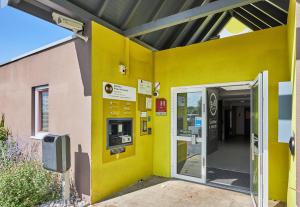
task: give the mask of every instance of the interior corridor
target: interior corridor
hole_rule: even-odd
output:
[[[216,151],[207,156],[207,181],[212,182],[218,184],[222,184],[230,186],[242,188],[244,190],[248,191],[250,186],[250,153],[249,140],[242,136],[238,136],[233,138],[229,141],[220,142]]]
[[[217,129],[213,141],[210,136],[207,143],[208,147],[207,160],[207,182],[218,185],[222,185],[228,188],[249,192],[250,188],[250,111],[250,93],[249,89],[240,86],[236,87],[220,87],[215,89],[218,93],[218,111],[216,119],[217,121]]]

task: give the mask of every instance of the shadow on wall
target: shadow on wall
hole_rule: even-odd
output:
[[[88,42],[82,41],[84,40],[79,39],[75,41],[75,45],[76,49],[77,57],[79,64],[82,81],[84,88],[84,96],[91,96],[91,42],[90,38],[89,38]],[[91,35],[88,34],[92,33],[90,31],[90,25],[87,25],[86,28],[86,35],[90,37]]]
[[[90,195],[90,165],[89,154],[87,153],[82,152],[82,148],[80,144],[78,146],[78,152],[75,152],[75,172],[76,188],[80,197],[82,197],[82,195]]]

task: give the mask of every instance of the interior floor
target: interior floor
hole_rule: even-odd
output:
[[[218,146],[218,150],[214,152],[207,156],[207,181],[210,182],[241,188],[249,190],[250,186],[250,148],[249,139],[241,136],[232,138],[228,141],[220,142]]]
[[[208,141],[213,139],[208,137],[207,145],[208,143],[207,166],[207,182],[225,186],[231,188],[237,188],[244,191],[250,191],[250,101],[249,90],[234,90],[226,88],[218,88],[217,90],[219,95],[218,106],[217,123],[217,136],[213,137],[217,141]]]
[[[244,173],[250,173],[250,146],[249,139],[247,139],[241,136],[238,136],[234,137],[228,141],[219,142],[218,147],[218,148],[219,149],[207,156],[207,167],[216,168]]]

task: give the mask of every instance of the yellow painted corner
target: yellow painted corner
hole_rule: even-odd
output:
[[[91,180],[92,204],[112,194],[121,189],[126,187],[143,178],[152,175],[153,169],[153,140],[152,135],[140,136],[139,130],[133,130],[134,134],[133,139],[134,145],[126,148],[129,153],[125,156],[121,155],[118,159],[106,153],[106,145],[105,122],[107,117],[105,117],[104,101],[102,97],[102,82],[106,81],[123,85],[127,85],[136,88],[138,79],[153,81],[153,55],[151,51],[98,24],[94,22],[92,24],[92,143]],[[139,121],[140,119],[137,104],[134,104],[134,129],[140,129]],[[126,75],[121,75],[119,71],[119,64],[125,64],[129,70]],[[105,160],[106,155],[108,157],[106,162]]]

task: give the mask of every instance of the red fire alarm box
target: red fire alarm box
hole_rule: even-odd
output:
[[[156,101],[156,115],[160,116],[164,116],[167,115],[167,100],[164,98],[157,98]]]

